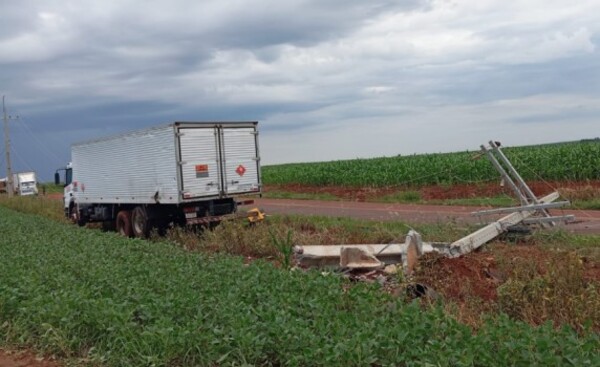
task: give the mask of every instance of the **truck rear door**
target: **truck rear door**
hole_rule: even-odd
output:
[[[233,127],[223,126],[221,129],[221,148],[223,172],[223,178],[224,194],[229,195],[248,193],[255,193],[260,191],[260,180],[259,161],[257,139],[257,133],[255,127]]]
[[[179,136],[182,194],[184,199],[188,199],[200,197],[217,196],[221,195],[221,172],[219,152],[218,131],[216,127],[212,126],[208,127],[183,127],[178,130]]]

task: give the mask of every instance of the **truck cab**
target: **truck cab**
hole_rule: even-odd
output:
[[[73,183],[72,179],[73,175],[72,163],[70,161],[66,167],[57,169],[55,176],[55,185],[61,185],[60,175],[59,171],[64,171],[64,177],[65,177],[63,193],[63,206],[64,212],[66,217],[76,220],[75,213],[76,215],[76,207],[75,203]]]
[[[20,196],[38,195],[37,181],[35,172],[31,171],[27,172],[21,172],[13,174],[13,181],[15,195],[16,194]]]

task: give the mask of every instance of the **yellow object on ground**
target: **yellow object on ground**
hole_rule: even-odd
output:
[[[258,208],[254,208],[252,209],[247,211],[247,217],[249,222],[252,223],[256,223],[264,220],[265,218],[265,213],[261,210]]]

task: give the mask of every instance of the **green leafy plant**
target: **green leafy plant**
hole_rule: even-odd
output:
[[[280,237],[272,231],[269,231],[271,238],[272,243],[275,248],[277,248],[280,262],[285,269],[290,269],[292,264],[293,256],[293,250],[292,231],[288,230],[285,238]]]
[[[443,366],[572,365],[600,365],[598,333],[548,326],[534,327],[501,315],[485,322],[476,332],[446,315],[439,306],[424,310],[416,303],[407,304],[382,292],[377,285],[365,284],[350,285],[340,277],[313,271],[304,272],[284,271],[267,262],[257,261],[248,264],[240,257],[189,252],[168,243],[121,238],[115,234],[88,230],[0,207],[0,344],[30,347],[66,358],[83,358],[87,364],[109,366],[200,366],[231,365],[291,366],[438,365]],[[285,238],[280,243],[292,243]]]

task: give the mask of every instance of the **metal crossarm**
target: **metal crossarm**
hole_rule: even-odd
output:
[[[524,211],[533,211],[545,209],[556,208],[562,207],[570,204],[570,201],[559,201],[561,202],[544,203],[540,203],[521,206],[515,207],[501,208],[472,212],[471,215],[476,216],[496,214],[508,213]]]
[[[540,204],[540,201],[526,183],[500,148],[500,144],[493,141],[489,141],[489,142],[492,151],[482,146],[488,158],[500,173],[504,179],[508,178],[509,183],[515,192],[522,205],[533,204]],[[542,207],[538,210],[546,217],[550,219],[551,215],[547,209]],[[541,223],[545,225],[555,226],[556,224],[553,220]],[[495,155],[497,155],[500,161],[503,163],[504,167],[496,159]]]
[[[508,183],[511,188],[523,206],[529,204],[528,200],[519,188],[494,156],[491,150],[481,144],[481,149],[486,155],[488,159],[496,169],[501,175],[504,181],[504,182]]]
[[[490,139],[490,145],[492,149],[498,156],[507,169],[510,174],[515,180],[525,196],[532,204],[539,204],[540,202],[533,192],[525,182],[519,173],[508,159],[500,147],[500,145]],[[539,210],[545,217],[550,218],[551,216],[547,209],[543,208]],[[553,221],[550,221],[546,223],[553,227],[557,224]]]

